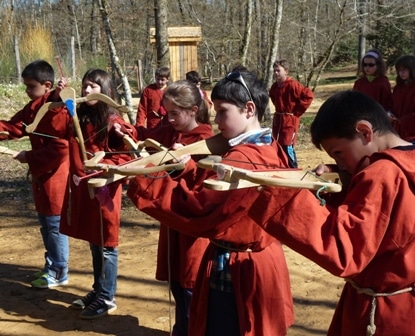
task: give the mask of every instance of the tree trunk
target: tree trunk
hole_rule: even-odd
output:
[[[362,70],[361,67],[361,61],[365,53],[366,39],[366,33],[367,29],[366,24],[367,18],[366,20],[367,13],[366,4],[366,0],[360,0],[359,3],[359,7],[360,27],[360,31],[358,41],[358,60],[357,58],[358,67],[357,65],[358,73]]]
[[[247,5],[245,14],[246,16],[246,26],[243,37],[241,52],[241,64],[245,66],[246,64],[248,51],[250,42],[251,34],[252,27],[253,13],[254,0],[247,0]]]
[[[170,59],[169,50],[168,35],[167,12],[167,0],[154,0],[155,20],[155,35],[156,39],[157,59],[157,67],[164,66],[170,67]]]
[[[119,58],[118,58],[114,42],[110,25],[109,18],[107,10],[107,4],[106,0],[98,0],[98,4],[100,9],[101,15],[103,22],[108,44],[110,53],[111,63],[112,69],[116,71],[117,74],[120,78],[124,93],[123,94],[126,104],[129,108],[128,117],[131,124],[135,124],[135,120],[136,116],[133,111],[132,104],[132,95],[128,79],[119,63]]]

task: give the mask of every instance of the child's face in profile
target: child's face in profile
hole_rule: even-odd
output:
[[[157,76],[155,80],[156,82],[157,87],[160,89],[164,88],[167,84],[169,80],[167,77],[161,76]]]
[[[178,106],[171,101],[171,99],[165,98],[163,101],[163,105],[167,112],[168,120],[177,131],[181,131],[183,132],[190,131],[197,126],[196,118],[197,106],[195,106],[190,109],[186,109],[182,107]]]
[[[285,81],[288,74],[288,71],[285,69],[280,65],[276,64],[273,68],[274,72],[274,76],[277,82],[283,82]]]
[[[23,82],[26,87],[25,91],[28,96],[32,101],[37,99],[41,97],[50,91],[51,85],[51,83],[47,81],[43,84],[42,84],[34,79],[30,78],[23,78]]]
[[[231,139],[241,134],[246,132],[250,122],[246,111],[241,111],[241,108],[230,102],[222,100],[213,100],[214,106],[216,113],[214,121],[218,126],[218,128],[222,134],[225,139]]]

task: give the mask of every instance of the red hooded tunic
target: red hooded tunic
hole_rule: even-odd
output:
[[[314,97],[313,92],[308,88],[304,86],[290,77],[287,77],[283,83],[275,82],[271,87],[269,93],[272,102],[275,107],[272,130],[274,138],[282,145],[286,145],[287,146],[296,144],[300,120],[300,118],[311,104]]]
[[[230,269],[240,324],[241,336],[270,335],[277,336],[286,334],[287,329],[293,322],[293,307],[287,267],[281,244],[266,233],[246,215],[252,203],[244,201],[243,194],[249,190],[235,190],[241,197],[231,203],[227,200],[235,191],[216,191],[195,187],[191,190],[184,179],[173,180],[168,177],[161,179],[150,179],[138,176],[132,182],[128,191],[128,196],[139,209],[175,229],[187,234],[226,241],[243,249],[250,248],[254,252],[243,252],[231,251],[230,256]],[[210,273],[213,255],[218,247],[212,243],[207,248],[200,267],[191,304],[189,336],[205,336]],[[287,167],[288,163],[280,146],[274,144],[260,146],[251,144],[239,145],[231,149],[224,157],[243,168],[250,169],[264,169],[264,164],[276,167]],[[187,165],[187,170],[193,170],[191,160]]]
[[[409,287],[411,292],[376,298],[376,311],[372,310],[372,296],[360,293],[347,281],[345,285],[328,332],[328,336],[366,335],[367,327],[370,323],[370,314],[374,312],[374,323],[376,327],[376,336],[414,336],[413,318],[415,311],[415,300],[413,288],[415,281],[415,218],[414,214],[415,194],[415,150],[392,149],[372,155],[370,165],[356,174],[353,178],[345,200],[337,208],[323,207],[310,191],[265,187],[248,214],[269,233],[290,247],[318,264],[333,274],[353,281],[358,287],[372,290],[376,293],[391,293]],[[257,197],[257,192],[251,191],[253,197]]]
[[[392,111],[392,89],[389,81],[386,76],[382,76],[376,77],[370,82],[367,77],[364,76],[355,81],[353,88],[353,90],[358,91],[367,95],[381,104],[386,111]]]
[[[208,239],[190,236],[169,228],[161,222],[159,235],[157,261],[156,279],[163,281],[169,281],[168,273],[169,267],[168,263],[170,258],[170,279],[174,281],[179,281],[182,287],[187,288],[193,288],[195,283],[197,274],[202,257],[209,243]],[[186,145],[214,136],[211,126],[206,124],[200,124],[195,128],[189,132],[178,132],[171,124],[153,129],[139,129],[139,139],[151,138],[159,142],[169,149],[174,143],[179,143]],[[199,171],[200,176],[196,179],[204,179],[205,170],[201,169]]]
[[[79,145],[76,139],[72,137],[70,140],[70,157],[71,161],[70,172],[70,186],[66,191],[65,200],[60,227],[60,231],[65,234],[72,237],[85,240],[95,245],[109,247],[116,247],[119,243],[119,232],[121,205],[122,187],[123,180],[119,180],[99,189],[100,195],[105,195],[109,204],[100,205],[97,197],[90,198],[88,190],[87,178],[80,181],[79,186],[75,182],[76,178],[86,176],[83,166]],[[119,136],[114,133],[113,123],[117,123],[123,126],[125,130],[129,130],[131,135],[135,138],[135,131],[132,126],[124,121],[120,115],[111,114],[108,125],[108,136],[103,144],[98,143],[95,139],[96,130],[90,123],[82,130],[87,153],[95,153],[98,151],[104,151],[108,153],[102,162],[115,165],[121,164],[131,160],[131,156],[125,153],[119,153],[128,150]]]
[[[164,108],[161,107],[162,97],[163,99],[164,90],[159,89],[155,83],[151,84],[144,89],[142,94],[140,100],[137,113],[136,122],[136,126],[145,126],[148,128],[154,128],[160,124],[163,118],[166,114]]]
[[[400,136],[405,139],[411,141],[415,139],[415,82],[410,82],[412,83],[399,84],[394,87],[393,94],[393,113],[400,121],[394,125]]]
[[[40,214],[45,216],[60,215],[62,208],[64,196],[68,178],[69,165],[68,150],[67,131],[70,117],[67,111],[64,107],[48,111],[40,121],[35,131],[37,134],[27,134],[25,131],[25,125],[31,124],[41,106],[47,102],[49,102],[54,95],[55,91],[51,91],[38,99],[27,104],[23,109],[18,112],[8,121],[0,121],[0,131],[8,131],[11,139],[24,137],[28,135],[31,143],[31,150],[26,151],[26,157],[32,178],[32,188],[36,211]]]

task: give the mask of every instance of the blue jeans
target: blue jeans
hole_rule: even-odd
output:
[[[176,305],[175,310],[175,324],[173,327],[173,336],[188,336],[188,328],[190,307],[190,303],[192,296],[192,290],[190,289],[183,288],[178,281],[172,281],[170,284],[171,291],[174,297]]]
[[[293,145],[283,145],[280,147],[282,147],[288,158],[289,166],[291,168],[298,168],[298,164],[296,154]]]
[[[95,292],[97,292],[98,296],[107,300],[113,300],[115,296],[117,279],[118,263],[118,249],[115,247],[103,247],[91,244],[90,246],[92,257],[94,280],[93,288]]]
[[[59,232],[60,220],[60,216],[46,216],[38,214],[38,218],[41,225],[40,230],[44,246],[46,250],[45,255],[45,265],[43,270],[53,277],[59,280],[67,277],[68,271],[69,247],[69,240],[67,236]]]

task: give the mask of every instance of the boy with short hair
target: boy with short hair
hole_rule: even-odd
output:
[[[251,196],[257,198],[248,215],[270,234],[333,274],[347,280],[328,332],[328,336],[369,335],[383,336],[390,335],[410,336],[414,334],[413,317],[415,311],[414,300],[415,266],[415,217],[413,211],[415,200],[415,145],[399,137],[393,129],[383,108],[370,97],[355,91],[346,91],[335,94],[321,106],[311,126],[312,141],[317,148],[325,150],[336,162],[338,170],[348,172],[351,176],[350,184],[342,186],[347,192],[341,202],[323,208],[311,191],[264,187],[259,197],[256,190],[251,191]],[[328,171],[327,166],[320,166],[316,172]]]
[[[284,336],[293,321],[293,307],[287,267],[281,244],[267,234],[246,216],[251,203],[245,202],[243,195],[232,203],[227,201],[236,191],[216,191],[203,188],[203,179],[198,180],[196,163],[187,156],[178,159],[189,160],[184,171],[174,177],[164,174],[159,178],[139,176],[132,180],[127,194],[139,209],[170,227],[188,235],[209,238],[210,242],[202,259],[194,289],[191,304],[188,335],[196,336],[239,335],[263,335]],[[229,74],[214,86],[211,97],[216,111],[215,121],[224,138],[229,140],[230,149],[223,157],[224,162],[228,161],[245,169],[262,169],[288,166],[287,158],[281,148],[272,138],[270,128],[261,128],[260,123],[269,100],[265,86],[253,73],[236,71]],[[215,173],[209,172],[202,177],[212,177]],[[242,194],[249,191],[245,189]]]
[[[149,128],[154,128],[161,124],[167,122],[162,120],[166,116],[166,112],[161,102],[162,102],[163,95],[169,81],[170,75],[170,69],[167,67],[161,67],[156,70],[155,75],[155,82],[147,86],[142,92],[138,108],[136,120],[136,126],[143,126]]]
[[[39,109],[47,102],[54,101],[63,87],[52,90],[54,82],[54,71],[51,65],[43,60],[37,60],[27,65],[22,73],[23,82],[26,87],[26,92],[31,101],[8,121],[0,120],[0,131],[7,131],[9,140],[29,136],[32,149],[19,152],[14,158],[20,162],[28,164],[32,180],[33,197],[41,226],[40,230],[45,249],[45,264],[42,270],[34,274],[36,279],[30,283],[34,288],[49,288],[68,284],[68,269],[69,247],[68,237],[59,232],[60,218],[69,170],[68,143],[65,139],[70,116],[64,107],[48,111],[40,121],[34,133],[27,134],[25,127],[33,122]]]
[[[197,71],[193,70],[186,73],[186,80],[188,80],[195,84],[199,89],[202,97],[207,103],[210,110],[213,106],[213,102],[210,99],[206,91],[201,88],[201,81],[202,79],[200,75]]]
[[[274,76],[276,80],[269,90],[269,95],[275,108],[272,130],[274,137],[282,147],[287,155],[289,160],[290,167],[297,168],[298,166],[296,155],[294,148],[297,139],[300,121],[300,118],[311,104],[314,97],[313,93],[309,88],[304,86],[299,82],[288,76],[289,65],[287,60],[281,59],[274,62],[273,66],[274,72]]]

